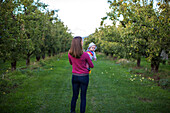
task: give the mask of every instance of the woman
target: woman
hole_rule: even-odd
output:
[[[74,37],[72,41],[71,47],[68,54],[69,61],[72,66],[72,86],[73,94],[71,102],[71,113],[75,113],[76,103],[76,102],[78,98],[79,93],[79,89],[81,89],[81,98],[80,111],[81,113],[85,113],[86,103],[86,94],[88,86],[89,80],[89,72],[86,66],[86,63],[88,63],[90,68],[93,68],[94,66],[91,60],[90,59],[89,55],[85,52],[83,52],[83,42],[81,37],[79,36],[75,37]]]

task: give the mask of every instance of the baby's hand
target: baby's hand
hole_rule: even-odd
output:
[[[88,62],[87,64],[86,62],[86,67],[89,68]]]

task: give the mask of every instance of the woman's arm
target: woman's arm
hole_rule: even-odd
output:
[[[88,63],[90,68],[93,68],[94,66],[88,54],[86,55],[87,63]]]
[[[68,52],[69,63],[72,65],[71,57],[69,53]]]

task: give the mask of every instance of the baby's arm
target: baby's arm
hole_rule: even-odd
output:
[[[88,64],[89,68],[93,68],[94,66],[88,54],[87,53],[86,60]]]

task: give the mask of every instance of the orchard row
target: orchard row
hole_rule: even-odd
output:
[[[46,9],[47,5],[38,1],[36,2],[33,0],[4,0],[0,2],[0,55],[0,59],[4,61],[10,61],[11,63],[11,69],[14,70],[16,69],[16,65],[17,61],[21,59],[25,59],[26,61],[26,65],[30,65],[30,57],[34,55],[38,61],[42,58],[44,59],[46,54],[50,55],[49,56],[57,54],[61,52],[63,52],[68,51],[72,39],[72,35],[68,32],[68,28],[64,26],[63,22],[57,17],[57,10],[54,10],[50,11]]]
[[[157,72],[158,72],[159,66],[161,62],[166,62],[168,59],[168,55],[170,55],[170,34],[169,30],[170,26],[169,21],[170,21],[169,6],[168,0],[162,0],[162,2],[158,2],[151,0],[113,0],[109,0],[111,12],[107,13],[107,16],[102,18],[101,24],[102,26],[104,22],[107,18],[113,21],[114,26],[107,26],[105,25],[98,29],[91,35],[86,40],[85,47],[89,43],[93,41],[97,45],[98,49],[98,51],[103,52],[107,55],[109,55],[109,54],[114,57],[126,58],[131,59],[136,59],[137,61],[137,66],[139,67],[140,65],[141,57],[145,57],[150,63],[151,61],[151,67],[152,71]],[[120,21],[120,25],[116,26],[116,21]]]

